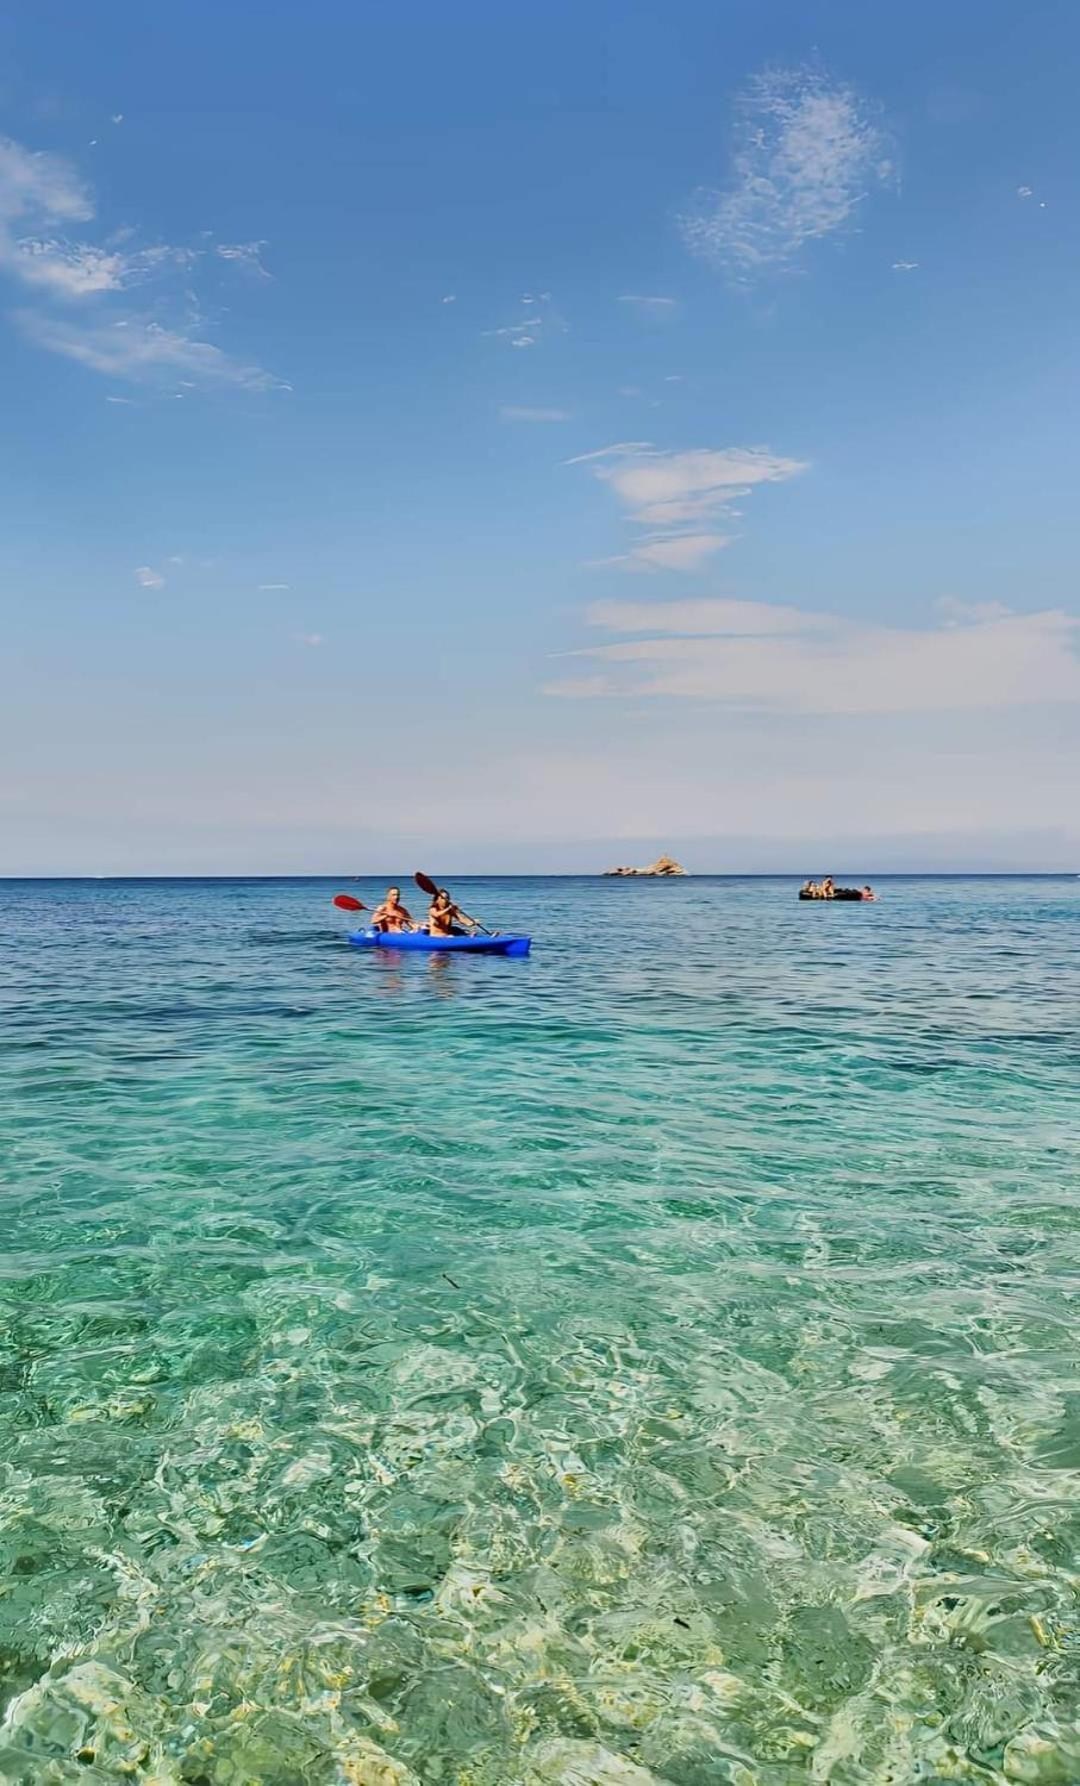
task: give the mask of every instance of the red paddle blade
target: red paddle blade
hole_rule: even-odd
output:
[[[438,891],[437,885],[429,876],[417,870],[414,874],[414,880],[422,892],[434,897]]]
[[[343,910],[357,912],[367,909],[362,902],[348,894],[337,894],[332,901],[333,905]]]

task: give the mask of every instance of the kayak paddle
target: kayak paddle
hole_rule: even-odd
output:
[[[354,912],[360,912],[368,909],[365,905],[353,896],[348,894],[337,894],[332,901],[333,905],[343,910]]]
[[[430,897],[434,898],[440,890],[435,882],[429,876],[417,870],[414,874],[414,880],[420,890]],[[462,912],[462,916],[484,934],[489,936],[493,933],[477,921]]]

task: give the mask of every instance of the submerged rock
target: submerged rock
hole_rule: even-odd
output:
[[[606,877],[664,877],[685,876],[688,872],[672,858],[666,855],[661,855],[650,865],[643,867],[632,867],[622,866],[603,871]]]
[[[525,1757],[530,1769],[526,1777],[537,1786],[609,1786],[661,1786],[658,1777],[650,1771],[596,1743],[563,1739],[557,1739],[541,1744]]]
[[[142,1771],[149,1760],[161,1725],[160,1706],[134,1682],[101,1662],[87,1659],[61,1673],[48,1673],[9,1704],[3,1725],[4,1776],[25,1779],[62,1777],[58,1769],[72,1767],[63,1777],[75,1777],[74,1760],[82,1767],[95,1766],[94,1778],[154,1777]]]

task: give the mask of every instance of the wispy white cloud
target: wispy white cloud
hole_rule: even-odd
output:
[[[645,441],[625,441],[577,455],[566,461],[569,466],[590,463],[606,459],[623,458],[640,454],[650,454],[656,451],[651,442]]]
[[[733,520],[739,513],[735,505],[759,484],[784,481],[805,469],[802,462],[774,454],[763,448],[698,449],[681,452],[660,452],[648,443],[633,442],[620,444],[569,460],[569,465],[588,464],[595,477],[612,488],[633,524],[651,529],[648,535],[625,552],[605,561],[622,564],[631,569],[661,569],[694,570],[711,554],[730,542],[731,533],[714,531],[717,519]]]
[[[23,216],[43,215],[67,222],[86,222],[94,216],[94,204],[88,188],[64,157],[44,152],[31,151],[9,138],[0,138],[0,216],[7,222]]]
[[[642,442],[616,446],[574,459],[569,464],[591,462],[594,476],[612,487],[638,523],[660,525],[697,520],[729,506],[734,499],[747,496],[754,485],[787,480],[806,468],[802,462],[773,454],[766,448],[695,449],[681,452],[661,452]]]
[[[564,679],[549,685],[547,692],[564,696],[670,697],[788,713],[849,714],[924,713],[1080,702],[1080,618],[1058,610],[1022,615],[977,606],[973,612],[959,604],[945,625],[919,629],[862,623],[831,615],[761,604],[705,601],[673,604],[600,604],[589,613],[594,625],[632,632],[650,624],[656,636],[589,648],[579,654],[604,666],[580,679]]]
[[[155,277],[188,275],[199,257],[195,249],[165,244],[135,247],[129,231],[115,232],[103,245],[69,236],[71,226],[93,224],[96,209],[92,192],[72,165],[62,156],[33,151],[9,139],[0,139],[0,273],[31,289],[42,307],[17,314],[24,332],[39,345],[105,374],[148,381],[184,372],[192,383],[231,384],[250,389],[281,388],[281,382],[261,369],[232,359],[224,350],[198,337],[202,326],[186,291],[168,292],[152,316],[119,311],[112,299]],[[245,257],[256,243],[217,250]],[[169,327],[161,318],[170,308],[178,314]],[[67,315],[57,315],[53,303],[71,307]],[[72,311],[81,311],[89,320],[70,321]]]
[[[456,302],[456,294],[450,293],[443,296],[441,300],[442,304],[447,305]]]
[[[297,642],[308,648],[318,648],[325,642],[324,636],[318,633],[310,633],[298,635]]]
[[[284,591],[289,589],[289,584],[284,582],[265,582],[258,585],[258,590],[263,592],[278,591]]]
[[[527,318],[517,323],[485,331],[486,337],[503,340],[512,348],[530,348],[536,344],[538,319]]]
[[[919,266],[918,262],[906,260],[899,260],[892,263],[892,270],[906,272],[916,270]]]
[[[258,278],[269,279],[273,277],[262,263],[261,250],[267,245],[265,241],[254,241],[248,243],[218,244],[215,249],[217,256],[227,262],[234,263]]]
[[[827,630],[833,625],[830,617],[790,607],[733,598],[704,598],[656,602],[602,601],[591,604],[585,612],[588,623],[603,630],[627,633],[650,632],[687,636],[763,636]]]
[[[632,307],[640,316],[658,319],[664,319],[672,317],[679,307],[678,300],[669,296],[637,294],[620,294],[616,302]]]
[[[51,295],[74,300],[127,289],[168,267],[189,268],[196,257],[191,250],[161,246],[128,252],[58,239],[23,238],[17,242],[5,263],[8,269],[28,285],[41,287]]]
[[[505,405],[499,411],[502,420],[535,423],[559,423],[571,419],[570,412],[557,408]]]
[[[161,245],[128,250],[115,238],[103,247],[84,241],[73,241],[60,232],[70,225],[92,223],[95,213],[93,194],[74,168],[61,156],[31,151],[10,139],[0,139],[0,268],[24,283],[63,298],[78,299],[118,291],[169,266],[189,267],[196,257],[192,250]]]
[[[27,284],[42,286],[61,296],[77,297],[122,289],[127,273],[127,259],[123,254],[101,250],[88,245],[30,238],[19,241],[7,263],[8,267]]]
[[[1033,188],[1028,185],[1020,185],[1017,189],[1017,196],[1025,200],[1033,197]]]
[[[525,293],[520,301],[526,313],[514,322],[484,331],[485,337],[502,341],[512,348],[527,349],[536,345],[545,335],[566,331],[566,323],[552,307],[552,297],[548,291],[535,294]]]
[[[159,589],[164,587],[166,580],[163,575],[152,567],[144,565],[136,568],[134,575],[137,582],[143,589]]]
[[[721,191],[701,191],[682,222],[684,237],[691,250],[743,279],[764,271],[791,268],[807,244],[849,227],[869,188],[888,179],[892,171],[883,134],[866,101],[852,87],[833,81],[817,67],[770,70],[752,79],[739,98],[731,179]]]
[[[695,571],[711,556],[731,543],[731,536],[712,532],[695,533],[659,533],[645,536],[637,541],[626,552],[593,562],[602,565],[617,565],[629,570],[644,571],[669,570],[685,572]]]
[[[95,206],[87,186],[66,160],[56,155],[31,151],[10,139],[0,137],[0,268],[30,283],[47,283],[48,250],[60,246],[41,239],[42,232],[53,232],[64,226],[91,221]],[[19,233],[26,228],[32,233],[24,239]],[[93,285],[93,275],[88,267],[86,275]]]
[[[172,381],[181,373],[191,374],[193,383],[229,386],[255,391],[291,388],[263,368],[234,359],[218,347],[180,329],[168,329],[155,322],[135,317],[79,323],[36,312],[17,312],[17,319],[25,334],[39,346],[73,360],[91,370],[140,382]]]

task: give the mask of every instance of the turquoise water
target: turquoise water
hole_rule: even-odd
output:
[[[536,939],[530,960],[397,958],[348,950],[325,882],[0,884],[0,1180],[5,1239],[0,1354],[0,1777],[8,1781],[381,1786],[611,1786],[961,1781],[1058,1783],[1080,1780],[1077,1602],[1080,1556],[1080,880],[892,881],[878,906],[798,906],[791,881],[656,883],[523,880],[457,884],[469,910]]]

